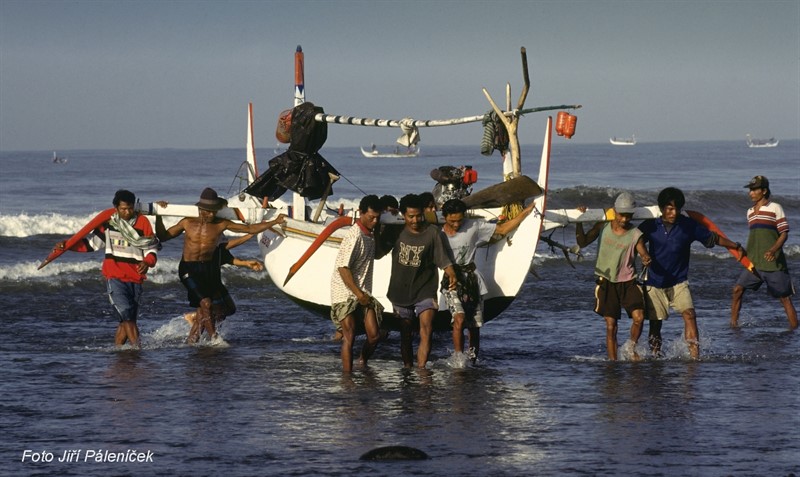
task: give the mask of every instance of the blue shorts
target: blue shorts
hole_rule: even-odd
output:
[[[107,292],[114,314],[120,322],[125,321],[137,321],[139,306],[143,286],[139,283],[126,282],[116,279],[107,279]]]
[[[759,271],[761,279],[745,269],[740,275],[735,285],[741,286],[747,290],[758,290],[763,283],[767,283],[767,291],[770,296],[777,298],[789,297],[794,295],[794,287],[787,271]]]
[[[423,312],[429,309],[433,309],[434,311],[438,311],[438,301],[432,298],[427,298],[409,307],[393,305],[394,314],[399,318],[405,320],[412,320]]]

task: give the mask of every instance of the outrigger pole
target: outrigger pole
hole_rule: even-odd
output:
[[[511,110],[510,91],[510,85],[507,84],[506,92],[507,100],[507,111],[502,111],[491,97],[486,88],[482,90],[493,109],[503,123],[508,133],[512,172],[508,178],[513,178],[521,175],[521,157],[517,130],[520,116],[530,113],[555,110],[580,109],[582,105],[562,105],[538,107],[523,109],[530,87],[526,48],[520,47],[524,85],[515,110]],[[351,125],[379,127],[393,127],[402,128],[404,132],[421,127],[431,127],[450,126],[475,122],[484,120],[485,115],[478,115],[459,118],[447,119],[422,120],[406,118],[400,120],[392,119],[383,119],[363,118],[320,113],[315,116],[315,121],[329,123]]]
[[[419,127],[434,127],[458,125],[475,122],[483,121],[485,115],[480,115],[449,119],[443,119],[423,120],[407,118],[402,120],[390,119],[382,119],[364,118],[336,115],[332,115],[320,113],[315,116],[315,121],[339,124],[364,126],[379,127],[400,127],[404,126]],[[501,113],[507,117],[520,116],[531,113],[554,110],[567,109],[580,109],[583,105],[559,105],[551,106],[539,107],[508,111]]]

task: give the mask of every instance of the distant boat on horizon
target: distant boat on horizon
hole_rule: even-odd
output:
[[[619,138],[613,137],[609,139],[610,143],[617,146],[631,146],[636,144],[636,140],[635,135],[632,135],[631,138]]]
[[[752,138],[750,134],[746,134],[746,143],[748,147],[753,148],[768,148],[775,147],[779,144],[779,140],[772,137],[768,139],[756,139]]]
[[[68,162],[68,159],[63,157],[59,157],[56,152],[57,151],[53,151],[53,157],[52,162],[56,164],[64,164]]]
[[[364,157],[371,158],[394,158],[417,157],[420,152],[419,146],[415,145],[406,147],[402,146],[386,146],[390,149],[383,149],[383,152],[379,151],[376,145],[372,144],[369,148],[360,147],[361,152]]]

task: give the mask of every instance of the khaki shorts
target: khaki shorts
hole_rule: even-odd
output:
[[[670,306],[679,313],[694,308],[691,294],[689,289],[688,280],[671,287],[663,288],[659,288],[651,286],[646,287],[645,301],[647,310],[646,318],[649,320],[667,320]]]
[[[353,315],[355,320],[363,322],[365,314],[365,308],[374,308],[376,313],[376,320],[379,327],[382,322],[382,313],[384,309],[378,300],[370,296],[370,304],[366,307],[362,306],[354,296],[346,301],[332,304],[330,316],[337,330],[341,330],[341,321],[349,315]]]

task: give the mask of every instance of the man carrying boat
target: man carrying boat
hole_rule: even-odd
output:
[[[433,320],[438,310],[437,290],[438,282],[438,268],[443,269],[449,280],[448,290],[455,288],[457,281],[452,264],[448,256],[439,230],[425,221],[424,214],[424,204],[418,195],[409,194],[400,199],[400,210],[406,224],[392,247],[392,269],[387,296],[392,303],[394,313],[401,322],[401,351],[404,367],[413,367],[412,324],[418,318],[420,339],[417,357],[417,368],[425,368],[430,351],[433,326]]]
[[[383,307],[372,295],[372,282],[375,252],[375,241],[373,232],[379,221],[382,209],[380,199],[375,195],[367,195],[360,200],[358,218],[340,245],[331,279],[331,319],[342,334],[341,355],[343,372],[348,373],[352,371],[353,361],[352,349],[355,337],[356,319],[362,321],[366,334],[366,339],[360,355],[360,364],[365,367],[375,349],[380,337],[380,324],[382,320]]]
[[[503,236],[515,229],[533,210],[534,202],[513,218],[501,224],[495,224],[482,220],[465,219],[467,205],[459,199],[450,199],[443,204],[442,211],[445,222],[442,229],[447,247],[458,281],[456,288],[450,288],[448,283],[443,283],[442,291],[451,314],[452,334],[455,353],[464,353],[464,328],[468,328],[469,338],[469,347],[467,356],[474,363],[478,357],[480,339],[479,332],[483,322],[483,295],[488,293],[483,277],[475,266],[474,259],[478,247],[487,243],[496,235]]]
[[[178,271],[180,280],[187,289],[190,305],[197,308],[197,314],[188,338],[189,343],[196,343],[204,329],[210,338],[216,338],[216,323],[226,316],[219,270],[221,264],[215,256],[221,237],[226,230],[239,233],[256,234],[284,221],[284,215],[280,214],[275,220],[254,224],[245,225],[216,217],[216,213],[227,205],[227,201],[219,197],[213,189],[205,188],[196,204],[198,208],[198,217],[187,217],[182,219],[175,225],[166,230],[161,215],[156,216],[156,233],[161,241],[171,240],[185,232],[183,251]]]
[[[107,285],[107,291],[114,315],[118,318],[119,323],[115,336],[115,346],[121,346],[128,342],[134,347],[140,347],[137,321],[143,282],[149,269],[155,266],[157,261],[157,251],[161,248],[147,218],[135,212],[136,196],[128,190],[117,190],[112,202],[116,210],[112,216],[89,235],[72,247],[70,251],[83,252],[95,251],[103,248],[105,252],[102,269]],[[65,242],[56,243],[56,249],[64,249]]]
[[[749,231],[747,245],[748,255],[759,274],[759,278],[745,269],[734,286],[731,311],[731,327],[738,328],[738,319],[745,290],[757,290],[765,281],[769,295],[779,299],[785,310],[789,324],[791,331],[798,327],[797,313],[791,298],[794,294],[794,287],[789,276],[786,258],[782,248],[788,237],[789,227],[782,206],[770,200],[769,180],[764,176],[756,176],[744,187],[749,189],[749,196],[754,205],[747,212]]]
[[[667,187],[659,193],[657,201],[661,214],[661,218],[644,220],[639,226],[652,258],[645,281],[646,289],[647,314],[649,322],[649,342],[652,352],[657,355],[660,351],[662,343],[661,329],[664,320],[668,318],[670,307],[681,313],[685,327],[684,338],[688,345],[690,356],[694,359],[699,359],[699,335],[693,303],[688,284],[688,273],[691,243],[698,241],[708,248],[718,244],[730,249],[740,249],[741,245],[733,242],[713,232],[694,220],[680,213],[685,203],[685,197],[681,190],[673,187]]]
[[[220,243],[214,253],[214,262],[220,265],[231,265],[256,271],[261,271],[265,268],[260,261],[252,259],[241,259],[233,256],[230,250],[246,242],[255,236],[255,234],[247,234],[221,243]],[[221,300],[223,304],[221,312],[225,313],[218,319],[221,321],[236,312],[236,306],[234,301],[227,289],[223,284],[220,290],[221,294]],[[184,317],[191,326],[194,326],[197,315],[196,310],[185,314]],[[161,203],[162,206],[166,206],[166,203]]]
[[[622,308],[624,308],[633,321],[630,332],[630,338],[625,347],[634,359],[640,359],[634,348],[641,334],[644,318],[644,297],[641,287],[636,283],[634,262],[637,251],[646,267],[650,262],[650,257],[641,239],[643,233],[630,223],[636,205],[631,194],[623,191],[617,198],[614,205],[614,218],[608,223],[598,222],[585,234],[581,222],[576,224],[576,239],[579,246],[583,248],[599,238],[595,275],[597,276],[595,292],[595,312],[604,317],[606,324],[606,337],[607,355],[610,360],[617,360],[617,330]],[[581,206],[579,210],[586,211]]]

